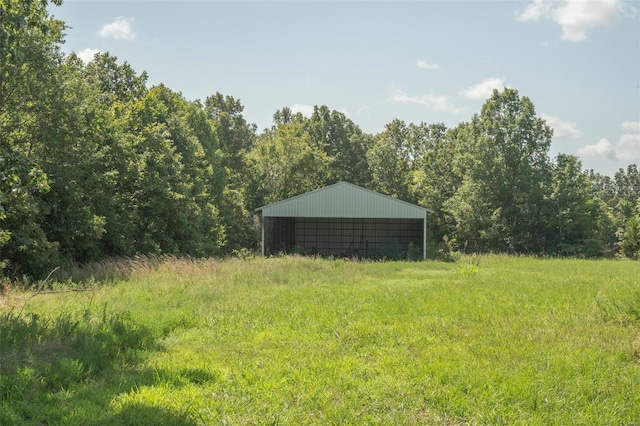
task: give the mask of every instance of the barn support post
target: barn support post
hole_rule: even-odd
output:
[[[425,216],[423,220],[423,260],[426,260],[427,254],[427,218],[425,213]]]
[[[261,214],[261,250],[262,256],[265,256],[265,219],[263,214]]]

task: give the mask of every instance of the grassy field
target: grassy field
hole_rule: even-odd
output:
[[[462,259],[455,263],[421,262],[364,263],[294,257],[215,261],[168,260],[112,265],[116,274],[107,282],[89,284],[88,291],[53,293],[5,291],[0,300],[0,424],[200,425],[231,424],[435,424],[619,425],[640,423],[640,264],[629,261],[545,260],[493,256]],[[53,287],[59,290],[75,288],[70,283]]]

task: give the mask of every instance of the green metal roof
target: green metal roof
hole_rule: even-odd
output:
[[[257,208],[256,211],[261,211],[263,217],[311,217],[334,218],[388,218],[411,219],[423,219],[431,210],[372,191],[347,182],[341,182],[278,202]]]

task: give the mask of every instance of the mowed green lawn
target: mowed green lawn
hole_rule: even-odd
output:
[[[135,425],[300,424],[513,424],[622,425],[640,421],[640,264],[629,261],[546,260],[491,256],[462,259],[455,263],[423,262],[363,263],[295,257],[250,260],[145,262],[120,269],[124,277],[95,286],[91,291],[35,295],[13,291],[3,294],[0,307],[0,424],[130,424]]]

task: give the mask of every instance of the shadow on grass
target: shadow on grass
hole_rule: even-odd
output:
[[[113,415],[110,419],[105,419],[107,424],[120,425],[132,425],[141,426],[145,425],[154,426],[161,425],[186,426],[195,425],[186,414],[175,414],[164,408],[133,403],[124,405],[117,414]]]
[[[145,358],[150,351],[160,350],[157,336],[151,330],[138,324],[127,313],[110,313],[105,307],[101,314],[86,312],[75,317],[65,314],[50,319],[33,313],[24,315],[12,311],[0,315],[0,424],[133,424],[138,425],[153,424],[192,425],[188,411],[175,412],[164,407],[131,402],[115,403],[119,396],[133,393],[140,388],[168,382],[175,386],[181,383],[198,383],[216,379],[206,372],[197,370],[181,372],[157,371],[142,367]]]

